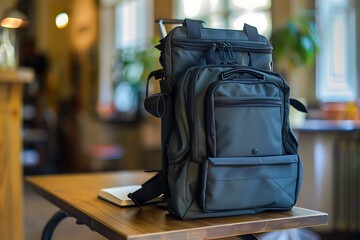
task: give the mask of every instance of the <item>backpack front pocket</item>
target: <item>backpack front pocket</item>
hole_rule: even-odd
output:
[[[200,205],[205,212],[255,209],[257,211],[268,209],[279,210],[284,209],[290,209],[295,203],[299,186],[301,181],[299,175],[300,161],[297,155],[283,155],[281,156],[253,157],[219,158],[210,158],[204,163],[203,170],[202,188],[200,200]]]
[[[253,156],[283,155],[282,136],[282,105],[280,93],[277,85],[269,82],[259,81],[219,81],[209,88],[207,99],[206,119],[208,154],[209,156],[218,157]]]

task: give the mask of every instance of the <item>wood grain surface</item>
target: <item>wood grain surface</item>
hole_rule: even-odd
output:
[[[22,103],[22,94],[23,84],[30,82],[33,76],[31,70],[21,71],[8,71],[0,70],[0,240],[16,240],[23,239],[24,235],[23,218],[23,188],[22,184],[23,180],[21,159],[22,143],[21,137]]]
[[[155,205],[148,205],[140,208],[134,207],[120,208],[97,198],[97,193],[101,188],[132,184],[140,184],[150,178],[153,174],[140,171],[122,171],[114,172],[67,175],[37,176],[28,177],[26,181],[35,191],[86,225],[91,229],[110,239],[182,239],[207,239],[273,231],[294,228],[312,227],[326,224],[328,217],[326,213],[295,207],[292,211],[271,212],[233,217],[202,219],[184,221],[172,216],[165,210]]]

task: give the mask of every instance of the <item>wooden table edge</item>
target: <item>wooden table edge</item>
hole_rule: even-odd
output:
[[[76,218],[80,222],[89,227],[92,231],[96,231],[107,238],[112,239],[151,240],[158,239],[180,239],[181,234],[191,235],[195,236],[204,229],[204,239],[223,237],[227,237],[222,234],[216,234],[217,230],[221,229],[220,233],[226,231],[228,236],[234,236],[275,231],[282,230],[276,225],[282,221],[286,220],[286,229],[314,227],[328,224],[328,214],[322,212],[295,206],[291,211],[296,210],[296,209],[314,212],[314,214],[305,216],[282,218],[277,221],[273,219],[260,219],[256,222],[250,221],[246,221],[234,223],[222,224],[219,226],[206,226],[193,229],[188,229],[174,230],[158,233],[138,234],[129,236],[124,232],[119,239],[119,229],[115,229],[93,216],[85,214],[64,199],[59,199],[53,194],[52,194],[38,186],[32,181],[32,177],[27,177],[24,182],[36,192],[53,204],[68,213],[72,217]],[[254,232],[252,227],[248,227],[253,225],[266,224],[268,223],[272,223],[271,228],[268,224],[266,231],[259,229],[258,231]],[[310,219],[310,216],[312,221],[306,224],[301,224],[300,226],[298,219]],[[245,230],[241,227],[246,224],[249,230]]]
[[[213,239],[217,238],[226,237],[236,236],[250,234],[256,234],[274,231],[278,231],[283,230],[276,227],[272,229],[268,228],[264,231],[258,230],[260,231],[255,232],[251,230],[245,231],[240,228],[244,225],[247,225],[247,229],[250,223],[252,225],[257,225],[260,223],[264,223],[264,224],[275,221],[272,219],[262,219],[264,220],[250,221],[245,221],[236,223],[222,224],[219,226],[209,226],[199,227],[195,229],[186,229],[166,232],[166,234],[162,233],[150,234],[145,234],[133,235],[126,239],[137,240],[142,240],[165,239],[172,239],[173,235],[177,235],[181,232],[186,232],[189,236],[193,231],[195,236],[199,230],[209,231],[212,227],[212,229],[215,233],[219,227],[222,233],[227,226],[227,228],[228,234],[227,236],[221,235],[212,234],[209,238],[204,239]],[[298,209],[302,209],[308,211],[317,212],[312,215],[294,217],[290,217],[287,220],[287,224],[288,226],[291,220],[293,227],[286,227],[284,230],[299,228],[315,227],[319,226],[328,225],[328,214],[323,212],[308,209],[300,207],[294,206],[291,211]],[[301,226],[295,221],[298,219],[308,219],[311,217],[312,221],[316,219],[316,224],[302,224]],[[242,231],[230,231],[235,228]],[[277,221],[281,222],[287,218],[283,218]],[[154,238],[155,236],[159,236],[159,238]],[[276,226],[276,224],[273,225]]]

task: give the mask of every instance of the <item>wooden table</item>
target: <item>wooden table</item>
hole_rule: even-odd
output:
[[[86,225],[91,229],[110,239],[136,239],[140,240],[159,239],[183,240],[188,239],[204,239],[226,237],[296,228],[312,227],[327,224],[328,218],[326,213],[295,207],[290,211],[268,212],[258,214],[233,217],[215,218],[183,221],[169,215],[165,210],[154,205],[147,205],[140,208],[134,207],[120,208],[97,198],[97,193],[101,188],[133,184],[141,184],[154,174],[137,171],[121,171],[119,172],[59,175],[47,176],[34,176],[26,178],[27,183],[39,194],[63,210],[70,216],[74,217],[80,222]]]
[[[22,107],[23,85],[32,81],[34,77],[34,73],[32,69],[24,68],[16,70],[0,70],[0,240],[16,240],[23,239],[24,235],[23,226],[23,183],[21,156],[22,148],[21,130],[22,122]]]

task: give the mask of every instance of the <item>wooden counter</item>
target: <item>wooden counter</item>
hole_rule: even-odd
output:
[[[0,239],[5,240],[14,240],[23,239],[23,188],[22,184],[23,180],[21,158],[22,145],[21,134],[22,107],[22,100],[23,84],[29,83],[33,80],[34,74],[31,69],[23,68],[16,71],[8,71],[0,70]]]

